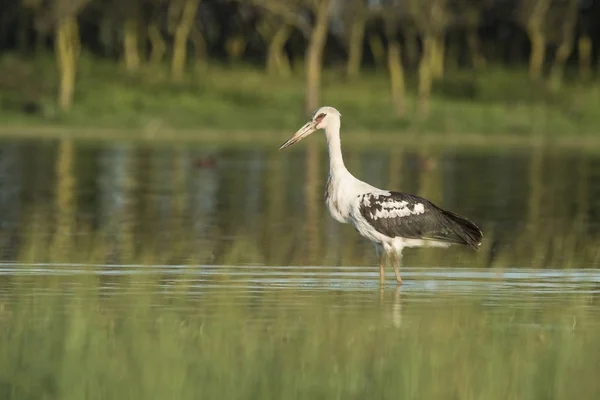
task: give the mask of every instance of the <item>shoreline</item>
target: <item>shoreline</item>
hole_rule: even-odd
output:
[[[221,146],[256,145],[277,147],[294,132],[269,130],[259,131],[244,130],[196,129],[176,129],[170,128],[158,129],[112,128],[100,128],[61,126],[22,125],[0,126],[0,140],[72,140],[94,142],[103,142],[110,141],[164,144],[191,143]],[[460,133],[453,134],[443,133],[392,132],[382,131],[377,132],[349,131],[342,135],[343,142],[349,148],[362,146],[372,148],[397,145],[406,148],[441,148],[490,149],[501,150],[509,148],[520,148],[525,149],[539,146],[562,149],[594,151],[600,150],[600,136],[590,134],[586,135],[547,135]]]
[[[94,142],[116,141],[125,142],[160,143],[200,143],[229,146],[242,145],[270,145],[277,146],[294,132],[238,130],[199,129],[177,129],[95,128],[85,127],[26,125],[0,125],[0,140],[20,139],[29,140],[56,140],[67,139]],[[453,134],[443,133],[421,133],[406,131],[391,132],[381,131],[376,133],[360,131],[350,131],[343,134],[342,139],[347,146],[365,146],[374,147],[396,145],[404,147],[453,147],[478,148],[482,149],[495,147],[499,150],[506,148],[529,148],[537,146],[555,147],[565,149],[600,150],[600,136],[590,134],[557,136],[559,135],[504,134],[460,133]]]

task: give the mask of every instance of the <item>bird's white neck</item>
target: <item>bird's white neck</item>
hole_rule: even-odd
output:
[[[332,118],[325,127],[325,131],[328,147],[330,168],[326,192],[326,204],[333,218],[342,223],[347,223],[350,217],[350,213],[353,206],[352,199],[355,199],[360,190],[364,188],[360,181],[355,178],[345,167],[342,155],[340,135],[340,122],[339,118]]]
[[[330,166],[330,175],[334,176],[347,171],[343,160],[341,148],[340,129],[340,118],[335,118],[329,123],[325,130],[327,140]]]

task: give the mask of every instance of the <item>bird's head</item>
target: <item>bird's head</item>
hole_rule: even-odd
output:
[[[341,114],[337,109],[328,106],[324,106],[315,111],[310,121],[303,126],[290,138],[280,146],[279,151],[298,142],[319,129],[326,129],[336,123],[339,128],[339,125]]]

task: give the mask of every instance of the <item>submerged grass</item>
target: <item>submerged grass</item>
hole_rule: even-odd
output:
[[[23,273],[3,278],[2,305],[0,315],[0,397],[8,399],[55,399],[112,398],[144,399],[251,398],[259,399],[330,398],[395,398],[418,399],[596,398],[600,391],[596,373],[600,357],[600,340],[597,322],[588,314],[591,298],[576,294],[558,304],[552,302],[523,306],[540,297],[522,293],[487,308],[492,298],[484,293],[467,298],[439,292],[439,298],[429,303],[411,302],[410,294],[369,292],[319,292],[267,289],[259,291],[246,288],[228,289],[194,285],[193,270],[168,275],[154,270],[128,275],[97,274],[93,269],[79,275],[61,274],[42,277]]]
[[[32,213],[31,218],[33,222],[25,223],[17,241],[0,235],[4,248],[0,248],[4,259],[24,263],[138,264],[147,265],[269,265],[273,266],[290,265],[330,265],[333,272],[338,266],[373,266],[374,272],[378,261],[371,243],[357,236],[350,226],[341,227],[339,240],[332,244],[316,242],[321,239],[301,232],[287,235],[275,232],[252,233],[243,228],[230,237],[199,237],[193,227],[174,227],[166,233],[152,228],[122,226],[123,230],[107,232],[93,229],[83,224],[71,230],[60,230],[50,223],[52,216],[43,217]],[[582,235],[579,230],[565,231],[560,229],[547,231],[526,229],[515,232],[512,237],[499,241],[490,227],[482,226],[486,234],[481,248],[475,252],[462,246],[455,246],[447,249],[427,248],[405,250],[402,265],[408,267],[494,268],[500,269],[517,267],[567,269],[600,268],[600,237],[594,234]],[[217,277],[227,280],[227,270]]]

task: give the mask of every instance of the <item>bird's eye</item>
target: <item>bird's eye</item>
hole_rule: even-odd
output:
[[[326,115],[325,113],[320,113],[322,114],[317,115],[315,119],[316,122],[319,123],[324,119]]]

